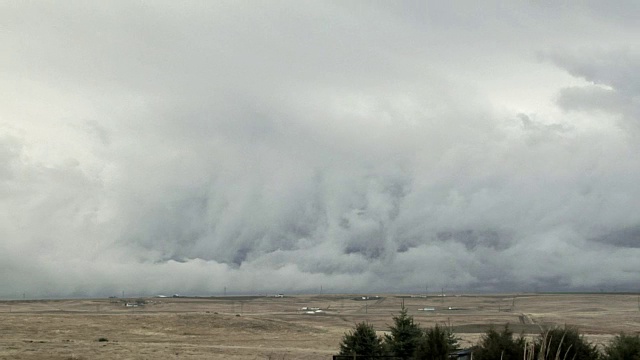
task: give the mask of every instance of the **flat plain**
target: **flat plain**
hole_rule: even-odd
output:
[[[619,332],[636,333],[640,332],[640,302],[638,294],[515,294],[434,296],[389,294],[367,295],[348,294],[344,295],[294,295],[282,297],[254,296],[107,299],[29,300],[0,301],[0,359],[308,359],[330,359],[337,351],[340,338],[358,322],[368,321],[382,334],[392,322],[392,316],[398,313],[403,303],[415,320],[424,327],[440,324],[453,327],[465,346],[475,344],[490,326],[501,327],[508,322],[513,332],[536,335],[546,326],[577,326],[587,339],[598,344],[604,344]]]

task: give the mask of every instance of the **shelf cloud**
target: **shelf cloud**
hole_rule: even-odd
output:
[[[595,1],[577,4],[476,2],[435,3],[429,2],[231,2],[197,3],[115,1],[102,4],[70,1],[63,3],[8,2],[0,5],[0,78],[0,298],[172,293],[202,295],[228,292],[249,293],[326,291],[335,292],[432,291],[636,291],[640,277],[640,58],[640,24],[628,16],[640,10],[631,0],[606,7]]]

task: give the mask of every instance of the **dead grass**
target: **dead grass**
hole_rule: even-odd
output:
[[[122,301],[110,299],[46,301],[0,301],[0,359],[253,359],[327,359],[336,351],[342,335],[360,321],[368,321],[384,332],[403,300],[416,320],[423,326],[446,323],[454,327],[467,345],[476,343],[489,326],[509,323],[515,332],[537,334],[544,325],[573,325],[579,327],[589,340],[604,344],[620,332],[635,333],[640,320],[636,295],[587,294],[537,295],[458,296],[415,298],[382,294],[382,298],[363,301],[354,300],[355,295],[298,296],[281,298],[254,297],[149,299],[144,307],[125,307]],[[324,310],[323,314],[305,315],[301,307],[318,307]],[[425,307],[435,307],[436,311],[417,311]]]

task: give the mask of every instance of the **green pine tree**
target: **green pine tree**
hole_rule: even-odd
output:
[[[640,360],[640,335],[627,335],[623,333],[615,337],[609,345],[605,347],[603,359],[606,360]]]
[[[403,304],[399,315],[393,317],[394,324],[390,328],[390,334],[385,334],[385,344],[390,355],[402,359],[412,359],[423,337],[423,332],[418,323],[415,323],[412,316],[408,315],[408,311]]]
[[[515,339],[513,337],[513,333],[509,328],[507,323],[502,331],[498,332],[492,327],[483,335],[477,349],[474,353],[474,360],[496,360],[500,359],[505,360],[519,360],[524,358],[525,341],[522,337]]]
[[[384,355],[384,350],[382,338],[377,335],[373,326],[365,322],[356,324],[354,330],[345,334],[340,344],[340,355],[358,355],[358,359],[371,359],[375,356],[379,356]]]
[[[451,352],[457,350],[458,346],[457,339],[448,328],[444,328],[437,325],[435,327],[424,330],[424,335],[416,350],[415,359],[422,360],[447,360]]]

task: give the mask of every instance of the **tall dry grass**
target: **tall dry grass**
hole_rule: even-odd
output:
[[[565,355],[561,354],[561,350],[564,339],[566,332],[563,335],[561,339],[557,349],[556,354],[550,354],[551,346],[550,348],[549,344],[551,340],[551,336],[549,336],[549,330],[547,330],[541,338],[542,338],[541,342],[537,345],[535,341],[530,340],[526,340],[524,351],[524,360],[575,360],[576,354],[570,359],[566,359],[571,349],[572,345],[567,348],[564,354]],[[535,348],[539,345],[539,349]]]

